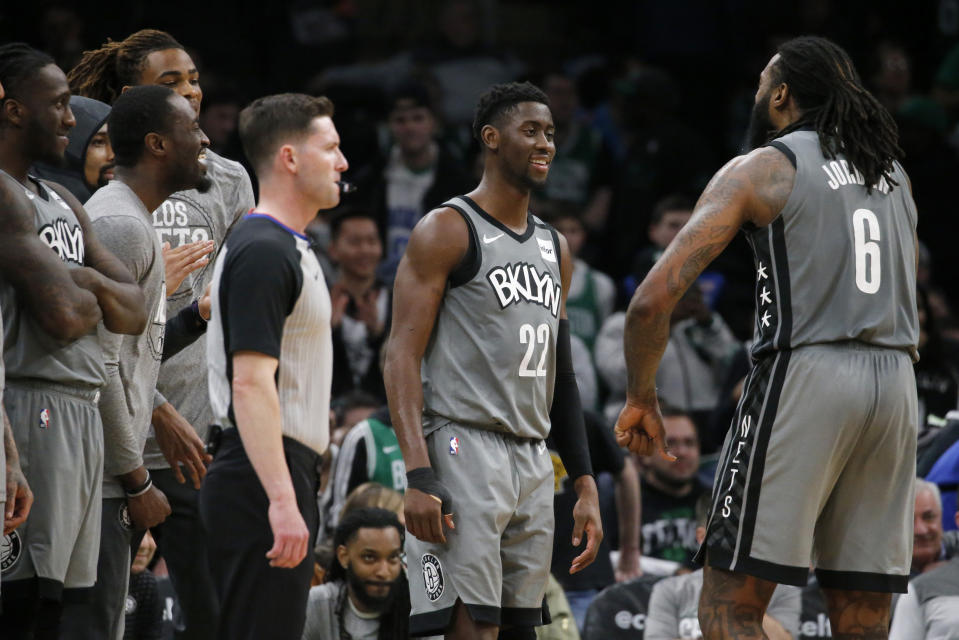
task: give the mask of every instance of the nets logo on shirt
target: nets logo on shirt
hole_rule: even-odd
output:
[[[38,235],[49,247],[55,251],[62,261],[74,263],[82,266],[84,263],[85,249],[82,230],[78,224],[71,225],[65,218],[59,218],[53,222],[43,225],[38,231]]]
[[[514,304],[531,303],[545,307],[554,317],[558,317],[559,304],[561,297],[561,285],[555,281],[551,272],[538,270],[536,266],[525,262],[521,262],[514,265],[510,263],[491,269],[486,276],[492,287],[502,310]]]

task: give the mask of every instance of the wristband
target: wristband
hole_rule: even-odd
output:
[[[203,318],[201,313],[199,309],[199,301],[194,299],[190,305],[194,315],[194,320],[198,328],[205,328],[209,322]]]
[[[452,497],[449,491],[436,477],[434,470],[430,467],[421,467],[407,472],[407,487],[412,488],[432,496],[441,501],[442,514],[449,514],[453,513],[452,506]]]
[[[148,492],[153,486],[153,482],[151,477],[148,470],[146,479],[144,483],[138,487],[134,489],[125,491],[126,496],[129,498],[138,497]]]

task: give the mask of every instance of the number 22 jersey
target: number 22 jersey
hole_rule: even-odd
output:
[[[903,350],[917,360],[918,324],[916,300],[916,235],[917,213],[906,175],[897,161],[893,163],[892,178],[899,184],[893,185],[882,179],[868,193],[863,176],[842,153],[831,161],[823,155],[816,131],[798,130],[772,141],[769,145],[782,151],[797,169],[792,191],[780,215],[763,229],[748,224],[745,231],[753,250],[756,269],[756,320],[752,353],[755,359],[775,350],[784,350],[810,344],[850,341]]]
[[[459,196],[442,205],[458,211],[467,223],[471,245],[463,264],[451,274],[421,368],[424,399],[423,427],[426,435],[449,423],[511,434],[522,438],[545,439],[550,431],[549,414],[554,389],[556,340],[562,297],[558,232],[529,213],[526,232],[517,234],[483,210],[467,196]]]

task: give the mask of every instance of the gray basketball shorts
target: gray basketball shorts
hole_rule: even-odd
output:
[[[553,469],[550,455],[543,441],[520,439],[501,433],[448,424],[428,435],[426,439],[432,466],[438,478],[452,493],[455,530],[445,529],[446,544],[426,543],[408,534],[405,541],[411,602],[410,634],[419,636],[442,634],[449,624],[456,601],[461,599],[474,621],[498,625],[534,626],[542,623],[542,608],[551,562],[553,531]]]
[[[696,558],[712,567],[744,573],[771,581],[804,587],[811,564],[823,588],[905,593],[911,564],[916,440],[918,413],[913,363],[905,352],[850,342],[811,346],[775,353],[756,362],[746,380],[743,395],[723,447],[714,485],[706,539]]]
[[[103,430],[97,405],[99,391],[48,384],[37,384],[8,380],[3,402],[11,422],[23,469],[35,497],[29,519],[3,541],[1,566],[3,583],[38,577],[41,597],[58,599],[64,589],[90,588],[95,583],[101,524],[101,490],[103,466]]]

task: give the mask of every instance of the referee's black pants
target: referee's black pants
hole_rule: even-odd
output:
[[[283,438],[284,450],[298,504],[310,534],[307,555],[299,565],[292,569],[270,567],[266,554],[273,547],[273,536],[268,519],[269,500],[245,452],[237,429],[224,429],[220,446],[200,491],[200,514],[207,536],[207,548],[211,572],[220,605],[219,638],[225,640],[288,640],[301,640],[308,596],[313,570],[317,527],[318,455],[308,447],[287,437]]]

